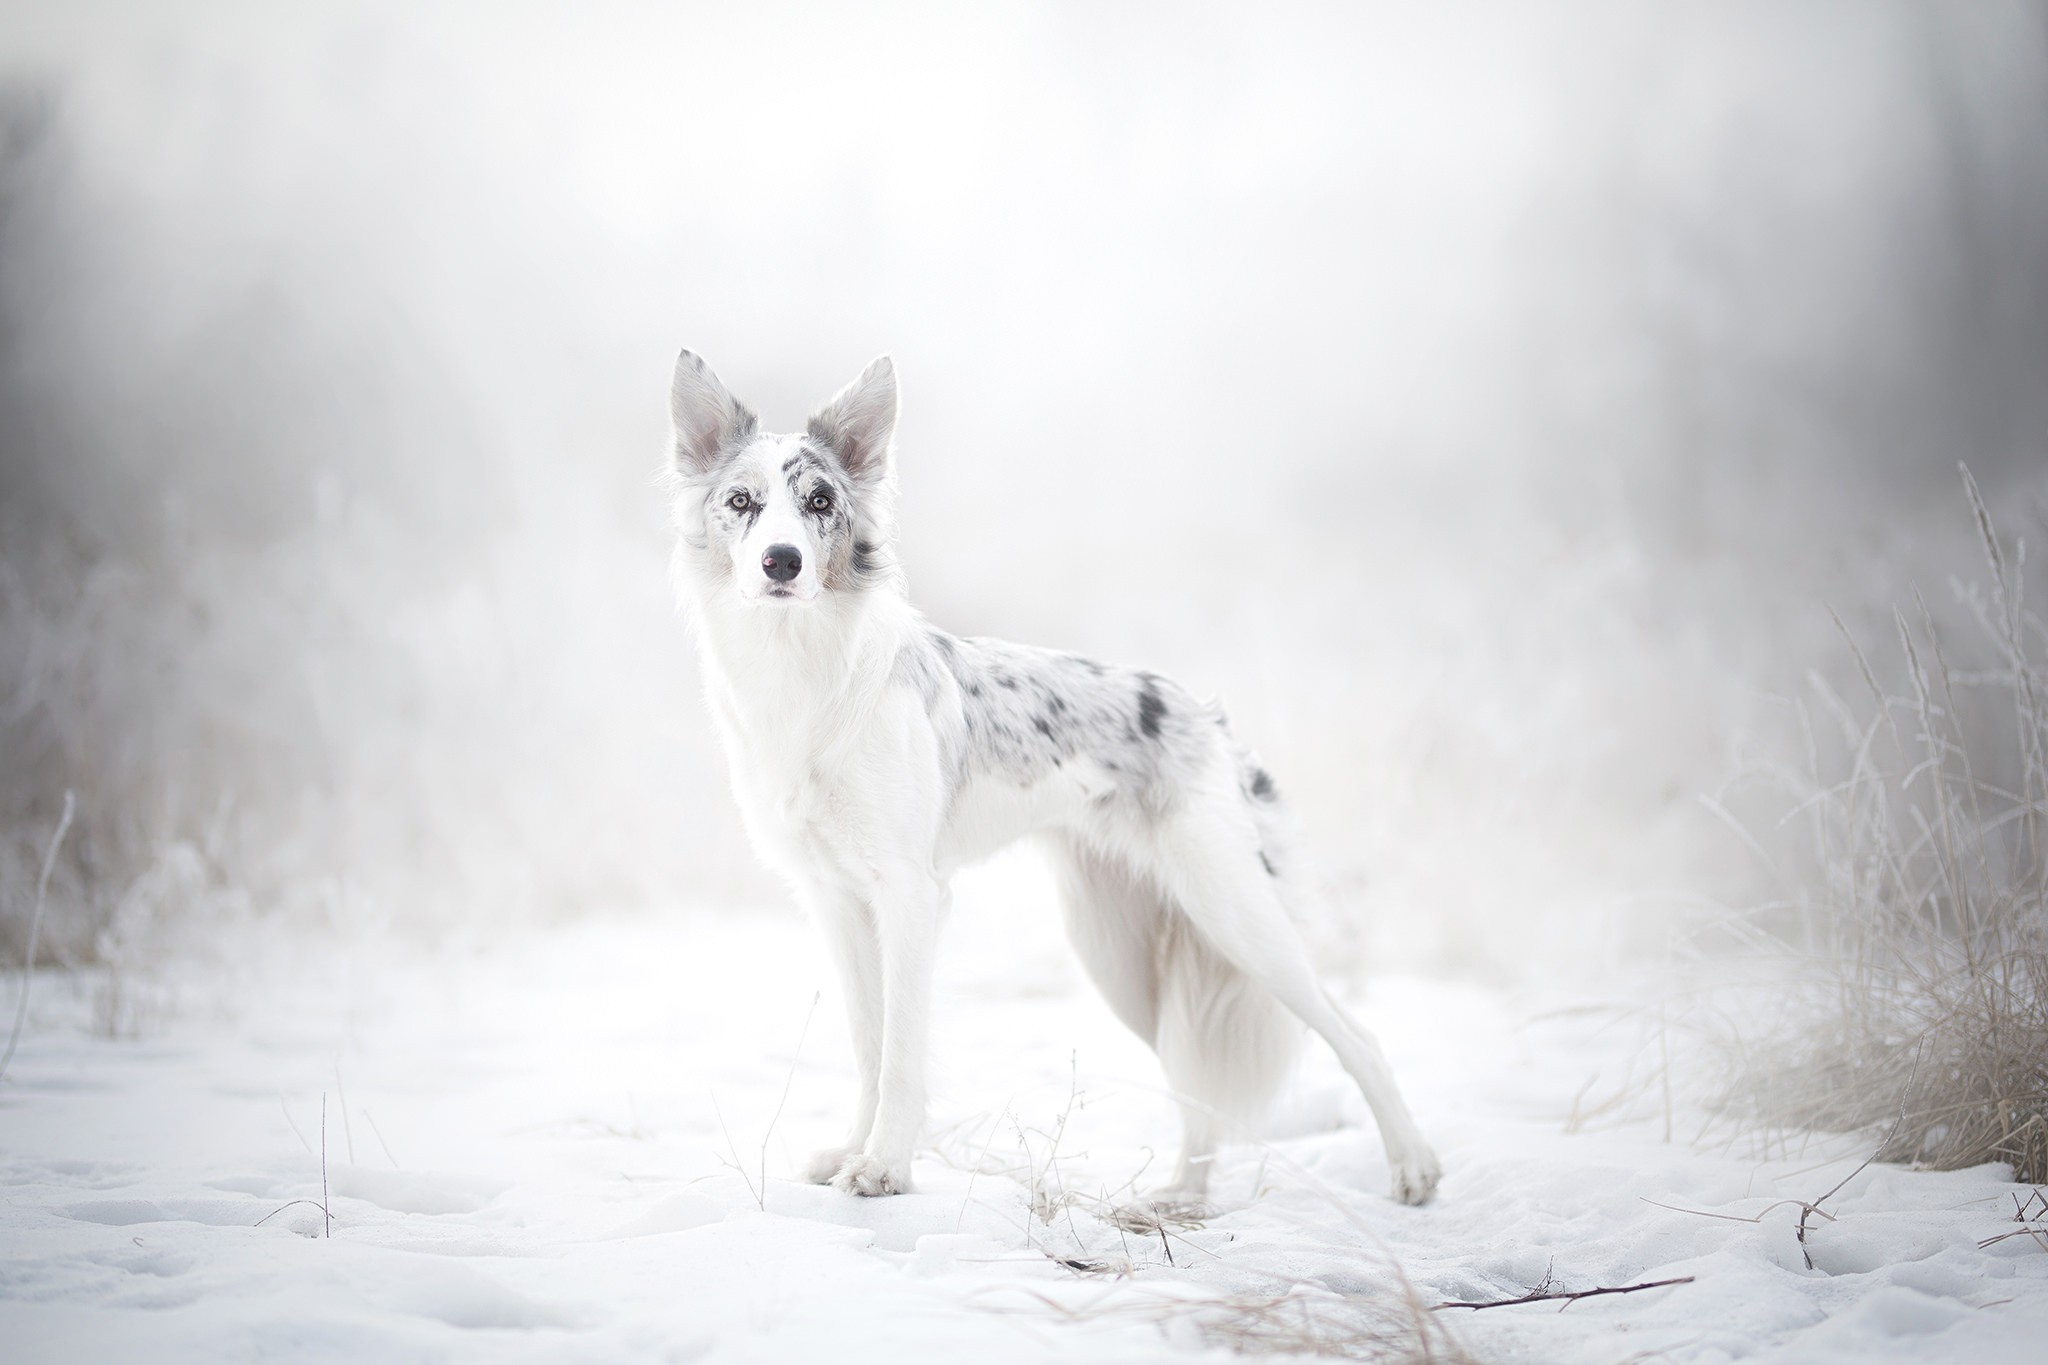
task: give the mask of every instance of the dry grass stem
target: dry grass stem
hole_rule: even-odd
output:
[[[2037,1187],[2024,1196],[2016,1193],[2012,1196],[2014,1205],[2013,1222],[2019,1224],[2018,1228],[1983,1239],[1978,1242],[1979,1249],[1984,1249],[2015,1238],[2028,1238],[2044,1250],[2048,1250],[2048,1193]]]
[[[375,1120],[373,1114],[365,1107],[363,1113],[372,1130],[373,1134],[395,1170],[402,1169]]]
[[[48,884],[58,852],[75,814],[74,792],[67,790],[59,823],[46,849],[39,878],[24,963],[23,977],[16,1015],[4,1056],[0,1056],[0,1079],[4,1077],[14,1055],[25,1023]]]
[[[991,1311],[1053,1315],[1072,1323],[1149,1322],[1171,1337],[1250,1354],[1299,1354],[1370,1360],[1399,1365],[1418,1362],[1459,1365],[1471,1359],[1445,1322],[1434,1316],[1383,1242],[1341,1196],[1278,1149],[1260,1142],[1257,1188],[1264,1193],[1267,1168],[1290,1174],[1360,1235],[1363,1257],[1385,1268],[1385,1284],[1350,1293],[1208,1247],[1191,1235],[1212,1229],[1218,1214],[1207,1205],[1146,1200],[1135,1192],[1144,1169],[1097,1195],[1075,1190],[1060,1179],[1065,1146],[1073,1113],[1087,1106],[1071,1061],[1069,1093],[1055,1117],[1029,1125],[1008,1111],[992,1121],[989,1140],[979,1140],[966,1121],[941,1134],[933,1155],[973,1174],[1012,1180],[1024,1188],[1024,1235],[1040,1257],[1101,1288],[1086,1300],[1015,1286],[989,1287],[978,1296]],[[995,1130],[1015,1137],[1014,1155],[990,1156]],[[1057,1224],[1063,1236],[1050,1240],[1041,1233]],[[1256,1289],[1238,1287],[1249,1278]]]
[[[1808,1245],[1809,1218],[1817,1216],[1832,1222],[1836,1218],[1822,1207],[1859,1174],[1873,1163],[1892,1141],[1904,1116],[1903,1112],[1892,1128],[1878,1144],[1877,1149],[1821,1196],[1811,1201],[1788,1198],[1775,1201],[1753,1215],[1735,1215],[1675,1206],[1643,1197],[1643,1201],[1661,1208],[1694,1216],[1757,1224],[1778,1208],[1795,1207],[1800,1210],[1795,1229],[1795,1237],[1800,1246],[1805,1268],[1811,1270],[1815,1268]]]
[[[1472,1365],[1473,1358],[1440,1322],[1384,1297],[1348,1295],[1304,1282],[1275,1293],[1204,1294],[1151,1291],[1128,1285],[1106,1286],[1102,1295],[1079,1305],[1029,1289],[1007,1287],[993,1292],[1028,1299],[1029,1308],[987,1303],[989,1311],[1045,1313],[1074,1324],[1145,1323],[1165,1333],[1189,1332],[1205,1347],[1227,1349],[1244,1354],[1305,1355],[1373,1361],[1388,1365]]]
[[[320,1150],[321,1166],[322,1194],[321,1205],[325,1222],[325,1235],[331,1239],[332,1225],[328,1183],[327,1158],[326,1097],[323,1092],[321,1116],[321,1146]]]
[[[353,1145],[352,1126],[349,1120],[345,1090],[339,1068],[338,1060],[334,1060],[333,1067],[337,1088],[337,1096],[344,1125],[345,1144],[351,1166],[357,1163]]]
[[[2028,603],[2030,567],[2024,540],[2003,542],[1974,480],[1961,473],[1984,565],[1983,581],[1953,585],[1968,633],[1946,626],[1921,596],[1891,616],[1901,688],[1886,690],[1884,669],[1841,627],[1871,704],[1863,714],[1815,679],[1818,710],[1800,709],[1807,766],[1787,778],[1796,798],[1786,819],[1806,824],[1811,852],[1805,871],[1781,871],[1788,909],[1760,916],[1752,928],[1768,950],[1800,965],[1774,999],[1759,1001],[1779,1016],[1760,1045],[1737,1043],[1732,1096],[1764,1122],[1820,1131],[1856,1132],[1901,1114],[1876,1159],[1913,1162],[1944,1170],[2002,1160],[2025,1182],[2048,1181],[2048,684],[2040,660],[2048,650],[2048,627]]]

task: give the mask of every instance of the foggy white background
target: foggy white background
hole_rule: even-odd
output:
[[[1699,803],[1779,754],[1788,693],[1847,664],[1826,609],[1872,631],[1915,582],[1937,595],[1971,546],[1954,464],[1967,460],[2011,530],[2039,532],[2048,432],[2048,8],[2038,3],[1394,6],[354,6],[11,4],[0,32],[0,946],[22,950],[40,856],[68,787],[80,808],[51,890],[44,951],[59,961],[141,961],[260,922],[474,932],[625,907],[780,905],[744,848],[665,573],[664,393],[674,351],[687,344],[782,430],[883,351],[902,373],[901,524],[912,593],[938,623],[1156,667],[1221,700],[1298,810],[1340,907],[1379,965],[1495,976],[1659,948],[1702,905],[1759,894],[1743,849]]]

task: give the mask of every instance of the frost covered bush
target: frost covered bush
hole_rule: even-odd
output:
[[[121,964],[159,959],[178,937],[212,937],[246,917],[420,930],[560,917],[586,910],[728,891],[735,861],[693,866],[691,839],[720,826],[705,741],[691,730],[694,684],[663,592],[661,544],[652,534],[605,545],[598,531],[567,527],[548,556],[486,538],[457,570],[427,573],[405,547],[380,549],[369,509],[253,547],[206,547],[152,570],[114,548],[72,576],[0,556],[0,953],[21,960],[37,868],[67,789],[77,792],[77,824],[58,861],[42,943],[44,961]]]
[[[2022,1181],[2048,1181],[2048,751],[2048,629],[2037,606],[2047,582],[2022,539],[2004,540],[1967,469],[1963,477],[1985,563],[1984,581],[1954,583],[1955,610],[1940,617],[1921,596],[1893,612],[1893,639],[1884,651],[1851,645],[1868,701],[1855,705],[1816,679],[1819,709],[1805,718],[1807,764],[1795,818],[1808,825],[1813,854],[1764,944],[1799,963],[1770,1027],[1743,1050],[1738,1092],[1766,1121],[1827,1130],[1882,1129],[1890,1133],[1881,1157],[1948,1169],[2004,1160]]]
[[[342,268],[318,226],[363,193],[336,165],[312,171],[287,134],[265,144],[262,117],[239,120],[255,143],[234,157],[164,135],[148,155],[110,151],[104,111],[73,87],[0,84],[0,666],[0,962],[21,962],[40,862],[69,789],[77,820],[56,861],[38,950],[41,961],[145,970],[174,948],[226,939],[246,920],[436,930],[569,916],[593,908],[745,893],[745,862],[691,857],[734,837],[697,709],[691,661],[664,584],[667,539],[652,478],[660,447],[660,387],[617,365],[521,388],[497,377],[539,369],[517,337],[450,329],[471,311],[437,290],[500,290],[504,267],[476,261],[464,276],[405,235],[354,241]],[[207,173],[160,183],[134,170],[170,158],[170,145],[198,158]],[[545,286],[520,301],[563,370]],[[226,201],[250,248],[227,251],[213,238]],[[285,194],[259,175],[265,149],[284,154]]]

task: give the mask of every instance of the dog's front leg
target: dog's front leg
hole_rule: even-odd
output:
[[[925,1119],[931,985],[937,935],[948,892],[929,871],[900,865],[878,874],[873,906],[881,969],[882,1019],[878,1100],[873,1127],[861,1152],[849,1158],[831,1182],[843,1192],[869,1196],[902,1193],[911,1190],[911,1156]]]
[[[801,897],[829,952],[841,987],[859,1078],[859,1091],[853,1119],[843,1144],[818,1151],[805,1168],[805,1179],[817,1184],[831,1183],[849,1159],[863,1151],[874,1124],[878,1104],[883,1022],[881,960],[873,913],[858,897],[837,888],[805,887]]]

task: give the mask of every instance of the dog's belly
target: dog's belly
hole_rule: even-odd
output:
[[[1092,760],[1079,759],[1057,766],[1034,782],[1017,782],[992,773],[969,778],[956,793],[948,812],[933,861],[942,878],[960,867],[981,860],[1025,836],[1047,828],[1070,825],[1088,818],[1091,810],[1116,790],[1113,777]]]

